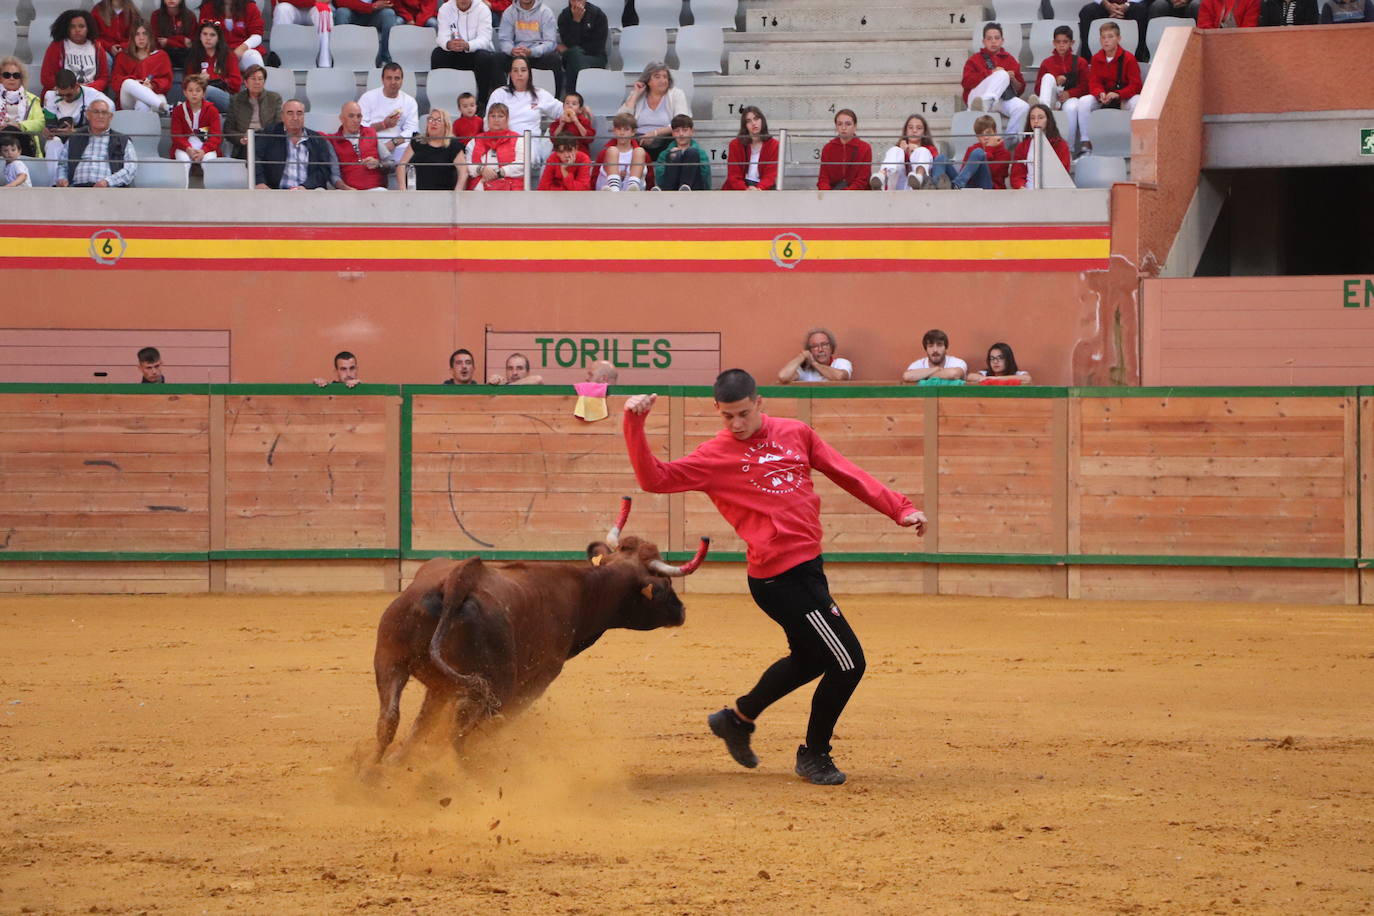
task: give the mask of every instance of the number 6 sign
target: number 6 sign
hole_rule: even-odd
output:
[[[89,249],[91,257],[99,264],[106,266],[113,266],[121,259],[127,248],[126,242],[118,231],[114,229],[100,229],[91,236]]]
[[[806,245],[799,235],[792,233],[783,233],[774,238],[770,255],[774,263],[781,268],[790,269],[796,268],[806,255]]]

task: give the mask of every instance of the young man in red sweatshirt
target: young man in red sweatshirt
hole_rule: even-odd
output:
[[[857,116],[851,109],[841,109],[835,116],[836,137],[823,146],[820,159],[821,163],[817,186],[819,190],[869,190],[873,164],[871,145],[856,136]]]
[[[658,395],[633,395],[625,405],[624,428],[630,459],[640,486],[649,493],[704,491],[746,544],[749,588],[756,604],[785,631],[790,653],[769,667],[751,691],[707,719],[712,732],[723,739],[734,761],[752,769],[759,761],[749,745],[755,719],[771,704],[818,677],[805,743],[797,750],[796,773],[813,784],[838,785],[846,780],[829,755],[834,725],[866,669],[861,645],[829,593],[821,555],[820,504],[811,475],[817,469],[856,498],[900,524],[923,535],[926,519],[907,498],[889,489],[839,454],[802,421],[764,415],[754,379],[745,370],[733,369],[720,374],[714,385],[715,405],[724,422],[724,429],[683,459],[665,463],[654,456],[644,433],[645,420]]]
[[[1099,108],[1108,107],[1130,111],[1136,108],[1143,85],[1139,66],[1134,55],[1120,46],[1120,27],[1110,19],[1099,25],[1101,48],[1091,59],[1089,77],[1089,92],[1079,106],[1079,135],[1084,153],[1092,151],[1089,125],[1091,112]]]

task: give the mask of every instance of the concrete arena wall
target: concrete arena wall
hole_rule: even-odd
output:
[[[222,218],[198,236],[181,209],[188,197],[169,191],[66,192],[37,190],[16,201],[0,261],[9,287],[52,290],[55,277],[75,290],[98,282],[98,294],[67,296],[57,311],[42,296],[15,298],[3,322],[7,327],[228,329],[232,335],[232,381],[297,383],[327,372],[331,353],[344,347],[358,353],[364,380],[427,384],[445,377],[448,352],[461,345],[480,353],[484,331],[720,331],[722,365],[742,365],[767,380],[799,349],[804,328],[820,323],[834,329],[860,380],[893,380],[918,356],[922,332],[936,326],[950,332],[955,353],[978,365],[989,344],[1002,339],[1014,345],[1020,362],[1045,384],[1133,383],[1136,342],[1104,321],[1104,285],[1094,278],[1107,266],[1111,234],[1107,191],[1044,191],[1031,195],[852,195],[781,191],[759,207],[746,195],[527,195],[315,194],[302,214],[300,196],[206,191],[194,195],[198,212]],[[113,266],[96,265],[86,251],[92,232],[112,227],[129,240],[126,254]],[[307,255],[263,270],[228,252],[251,241],[269,258],[283,245],[311,246]],[[453,253],[416,261],[406,233],[453,232]],[[774,263],[771,240],[793,232],[808,246],[808,257],[788,267]],[[330,260],[329,233],[350,231],[376,252]],[[464,232],[476,239],[505,239],[472,260]],[[1065,233],[1093,250],[1091,258],[1069,256]],[[607,238],[606,250],[572,251],[587,236]],[[162,232],[155,255],[139,235]],[[512,199],[526,218],[511,222]],[[50,222],[60,199],[62,222]]]
[[[480,555],[490,559],[571,560],[608,526],[621,494],[638,494],[630,528],[683,561],[702,534],[713,537],[712,560],[683,586],[694,591],[738,592],[743,588],[742,546],[703,494],[640,495],[630,470],[617,420],[623,389],[610,399],[611,420],[589,424],[572,417],[572,393],[368,385],[337,395],[304,386],[6,386],[0,393],[0,592],[77,592],[397,590],[427,557]],[[1246,389],[872,389],[764,389],[767,412],[803,419],[840,450],[927,511],[933,522],[925,540],[880,519],[819,475],[828,557],[837,591],[1022,596],[1251,599],[1374,604],[1362,579],[1374,533],[1374,488],[1364,483],[1374,462],[1374,390],[1348,388]],[[673,388],[660,402],[646,430],[657,455],[683,456],[720,426],[704,388]]]

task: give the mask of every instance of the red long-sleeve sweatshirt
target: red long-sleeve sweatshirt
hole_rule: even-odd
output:
[[[172,69],[169,56],[163,50],[155,49],[146,58],[138,59],[127,53],[122,53],[115,58],[110,86],[111,92],[118,102],[120,88],[126,79],[133,79],[137,82],[147,78],[151,79],[151,88],[156,93],[165,95],[169,91],[172,80]]]
[[[991,175],[993,189],[1006,189],[1008,176],[1012,157],[1005,143],[995,146],[985,146],[980,142],[969,145],[964,156],[964,162],[967,163],[973,152],[978,149],[982,148],[986,156],[986,162]]]
[[[1143,82],[1138,64],[1134,55],[1119,47],[1116,55],[1109,63],[1104,51],[1099,50],[1093,57],[1090,64],[1089,91],[1094,97],[1104,92],[1117,92],[1122,103],[1139,94],[1143,87]]]
[[[820,500],[814,489],[812,469],[818,470],[848,493],[896,522],[915,510],[912,504],[845,458],[802,421],[763,415],[762,426],[752,438],[741,442],[725,429],[684,458],[665,463],[654,456],[644,432],[645,416],[626,411],[623,424],[630,459],[640,486],[647,492],[666,493],[694,490],[704,492],[747,545],[748,575],[758,578],[772,577],[821,554]]]
[[[1237,27],[1259,27],[1260,11],[1260,0],[1202,0],[1197,21],[1197,29],[1220,29],[1228,13],[1234,17]]]
[[[842,181],[846,183],[846,190],[869,190],[869,180],[873,166],[871,145],[856,137],[845,143],[837,137],[828,142],[821,152],[821,163],[817,186],[821,190],[829,190]]]
[[[1021,71],[1019,61],[1003,48],[994,55],[984,49],[980,49],[972,54],[965,63],[962,75],[961,84],[965,98],[975,88],[997,68],[1002,68],[1008,72],[1012,88],[1018,96],[1024,91],[1025,81]]]
[[[1077,98],[1086,94],[1088,90],[1089,61],[1072,52],[1062,56],[1053,52],[1041,62],[1036,81],[1046,75],[1065,76],[1067,81],[1061,89],[1063,98]]]

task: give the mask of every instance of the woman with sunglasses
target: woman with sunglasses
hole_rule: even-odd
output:
[[[46,124],[41,100],[26,88],[27,78],[27,67],[14,56],[0,57],[0,130],[20,133],[21,155],[34,157],[39,149],[38,138]]]

